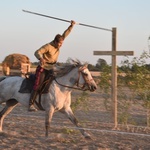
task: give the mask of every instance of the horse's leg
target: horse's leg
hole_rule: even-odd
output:
[[[48,134],[50,125],[54,111],[54,108],[52,107],[51,106],[49,110],[46,110],[45,123],[45,130],[46,128],[45,136],[48,137]]]
[[[0,131],[2,131],[2,127],[4,118],[11,112],[13,108],[17,105],[18,101],[15,100],[15,99],[11,99],[7,101],[6,104],[6,105],[0,113]]]
[[[82,134],[85,138],[90,138],[90,134],[85,131],[79,123],[72,111],[72,110],[69,106],[68,108],[62,111],[61,112],[66,114],[67,116],[75,126],[77,126]]]

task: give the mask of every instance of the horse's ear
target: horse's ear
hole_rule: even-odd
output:
[[[80,64],[80,62],[72,59],[72,61],[75,67],[79,66]]]
[[[88,64],[85,64],[79,67],[79,71],[81,71],[87,68],[88,66]]]
[[[84,66],[84,68],[88,68],[88,63],[85,63]]]
[[[84,66],[87,68],[88,68],[88,64],[87,62]]]

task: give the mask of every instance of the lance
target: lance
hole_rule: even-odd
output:
[[[34,12],[33,12],[26,10],[21,10],[24,12],[32,14],[41,16],[53,19],[62,21],[67,22],[71,23],[70,22],[69,20],[68,20],[55,17],[42,14]],[[75,23],[78,25],[89,27],[99,29],[109,31],[113,31],[110,29],[108,29],[95,26],[91,25],[89,25],[81,23]]]

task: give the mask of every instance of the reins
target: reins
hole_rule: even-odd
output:
[[[86,67],[82,67],[84,68],[79,68],[78,73],[78,77],[75,83],[77,87],[65,85],[61,83],[58,82],[56,78],[56,76],[52,75],[52,79],[53,77],[52,81],[53,80],[59,85],[65,87],[78,90],[85,91],[89,89],[84,89],[87,84],[88,86],[90,80],[87,79],[85,74],[82,72]],[[81,87],[79,84],[80,76],[82,73],[82,76],[85,82]],[[45,83],[46,84],[50,81],[48,80],[50,79],[46,80],[43,84]]]
[[[54,79],[58,85],[69,88],[78,90],[85,91],[87,91],[82,88],[84,87],[80,88],[74,87],[65,85],[60,83],[55,79],[57,78],[54,78]]]
[[[85,91],[86,91],[86,89],[84,90],[84,88],[87,83],[85,77],[83,77],[85,81],[85,85],[84,83],[82,87],[79,87],[79,86],[80,73],[82,73],[81,70],[77,72],[79,72],[78,78],[76,82],[77,87],[68,86],[60,83],[57,81],[55,77],[54,78],[54,79],[58,85],[69,88],[78,90]]]

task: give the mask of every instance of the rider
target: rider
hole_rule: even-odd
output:
[[[38,93],[39,88],[41,84],[42,84],[47,73],[47,72],[53,68],[53,63],[54,65],[57,61],[60,50],[59,50],[62,45],[64,40],[69,34],[73,28],[74,24],[75,26],[75,21],[71,20],[71,25],[66,29],[62,35],[58,34],[55,36],[54,40],[49,43],[48,43],[44,45],[34,53],[36,58],[40,61],[40,62],[36,69],[35,78],[36,78],[35,81],[31,95],[29,101],[29,111],[34,111],[38,110],[34,107],[34,102]]]

